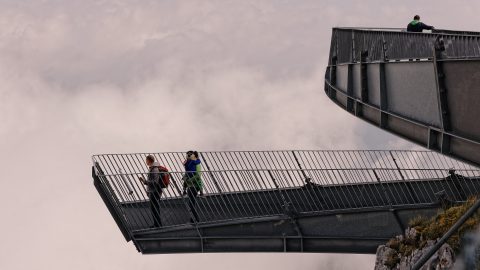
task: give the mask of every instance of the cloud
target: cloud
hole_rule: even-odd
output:
[[[274,261],[277,269],[316,269],[323,266],[332,269],[371,269],[373,256],[334,255],[302,254],[228,254],[139,256],[131,243],[126,244],[92,185],[90,174],[90,155],[98,153],[169,151],[183,151],[187,149],[216,150],[410,148],[415,147],[357,120],[329,101],[323,93],[323,74],[327,59],[331,25],[378,25],[381,18],[389,26],[403,24],[412,11],[402,6],[390,4],[366,5],[362,2],[312,1],[295,2],[287,1],[189,1],[88,1],[2,1],[0,12],[0,155],[1,164],[0,183],[4,193],[0,198],[0,209],[5,218],[0,227],[5,233],[0,246],[0,269],[155,269],[161,266],[170,269],[223,269],[227,266],[233,269],[265,269]],[[426,3],[418,7],[437,25],[445,18],[433,14],[441,8]],[[472,22],[455,23],[468,29]],[[457,11],[475,16],[459,6]]]

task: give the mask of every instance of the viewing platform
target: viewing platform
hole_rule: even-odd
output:
[[[417,33],[407,32],[397,29],[348,28],[333,28],[328,65],[325,76],[325,91],[329,98],[346,111],[380,128],[407,139],[429,149],[470,163],[476,166],[480,165],[480,91],[480,33],[467,31],[435,30],[431,33]]]
[[[191,222],[192,215],[186,198],[183,194],[184,153],[107,154],[93,156],[92,174],[95,186],[126,240],[132,241],[141,253],[238,252],[332,252],[375,253],[377,246],[386,242],[389,238],[402,232],[411,218],[420,215],[433,216],[442,204],[460,203],[480,191],[480,171],[472,166],[430,151],[234,151],[230,152],[201,152],[203,191],[204,195],[197,198],[195,208],[199,215],[199,222]],[[148,154],[152,154],[159,163],[170,170],[171,183],[163,192],[160,202],[161,227],[153,227],[152,211],[145,187],[138,179],[149,174],[144,160]]]

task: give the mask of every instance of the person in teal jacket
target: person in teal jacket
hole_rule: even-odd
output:
[[[203,185],[201,177],[201,162],[197,151],[187,151],[187,159],[183,162],[185,169],[185,174],[183,178],[183,186],[184,194],[187,194],[188,199],[188,203],[192,216],[190,222],[194,223],[199,221],[199,217],[196,208],[196,203],[198,194],[203,195]]]

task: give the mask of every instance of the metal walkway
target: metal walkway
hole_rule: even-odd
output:
[[[480,33],[442,30],[431,33],[409,33],[394,29],[376,29],[334,28],[332,34],[329,61],[325,76],[325,90],[330,99],[349,112],[362,119],[383,129],[410,140],[427,148],[478,166],[480,165],[480,91]]]
[[[159,210],[164,227],[151,228],[153,223],[150,204],[143,185],[138,181],[138,177],[146,176],[147,170],[144,161],[147,154],[116,154],[94,155],[92,173],[95,186],[127,241],[132,240],[138,250],[143,253],[228,252],[335,252],[374,253],[377,247],[394,235],[401,233],[410,219],[420,214],[429,216],[435,214],[441,203],[461,202],[480,191],[480,171],[469,165],[430,151],[270,151],[244,152],[202,152],[200,156],[203,168],[201,173],[204,185],[204,196],[197,199],[196,209],[200,217],[199,222],[190,223],[191,215],[186,197],[182,196],[182,185],[184,153],[155,153],[156,160],[171,170],[171,184],[163,193]]]

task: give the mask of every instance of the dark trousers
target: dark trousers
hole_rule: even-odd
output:
[[[198,222],[199,221],[199,217],[197,212],[196,209],[196,202],[198,195],[199,190],[195,187],[187,187],[186,191],[187,191],[188,200],[188,204],[191,212],[193,216],[191,219],[192,222],[196,221]]]
[[[149,192],[148,194],[150,201],[150,207],[152,214],[153,222],[153,226],[156,227],[160,227],[162,226],[160,214],[160,200],[162,193],[162,189],[160,189],[153,192]]]

